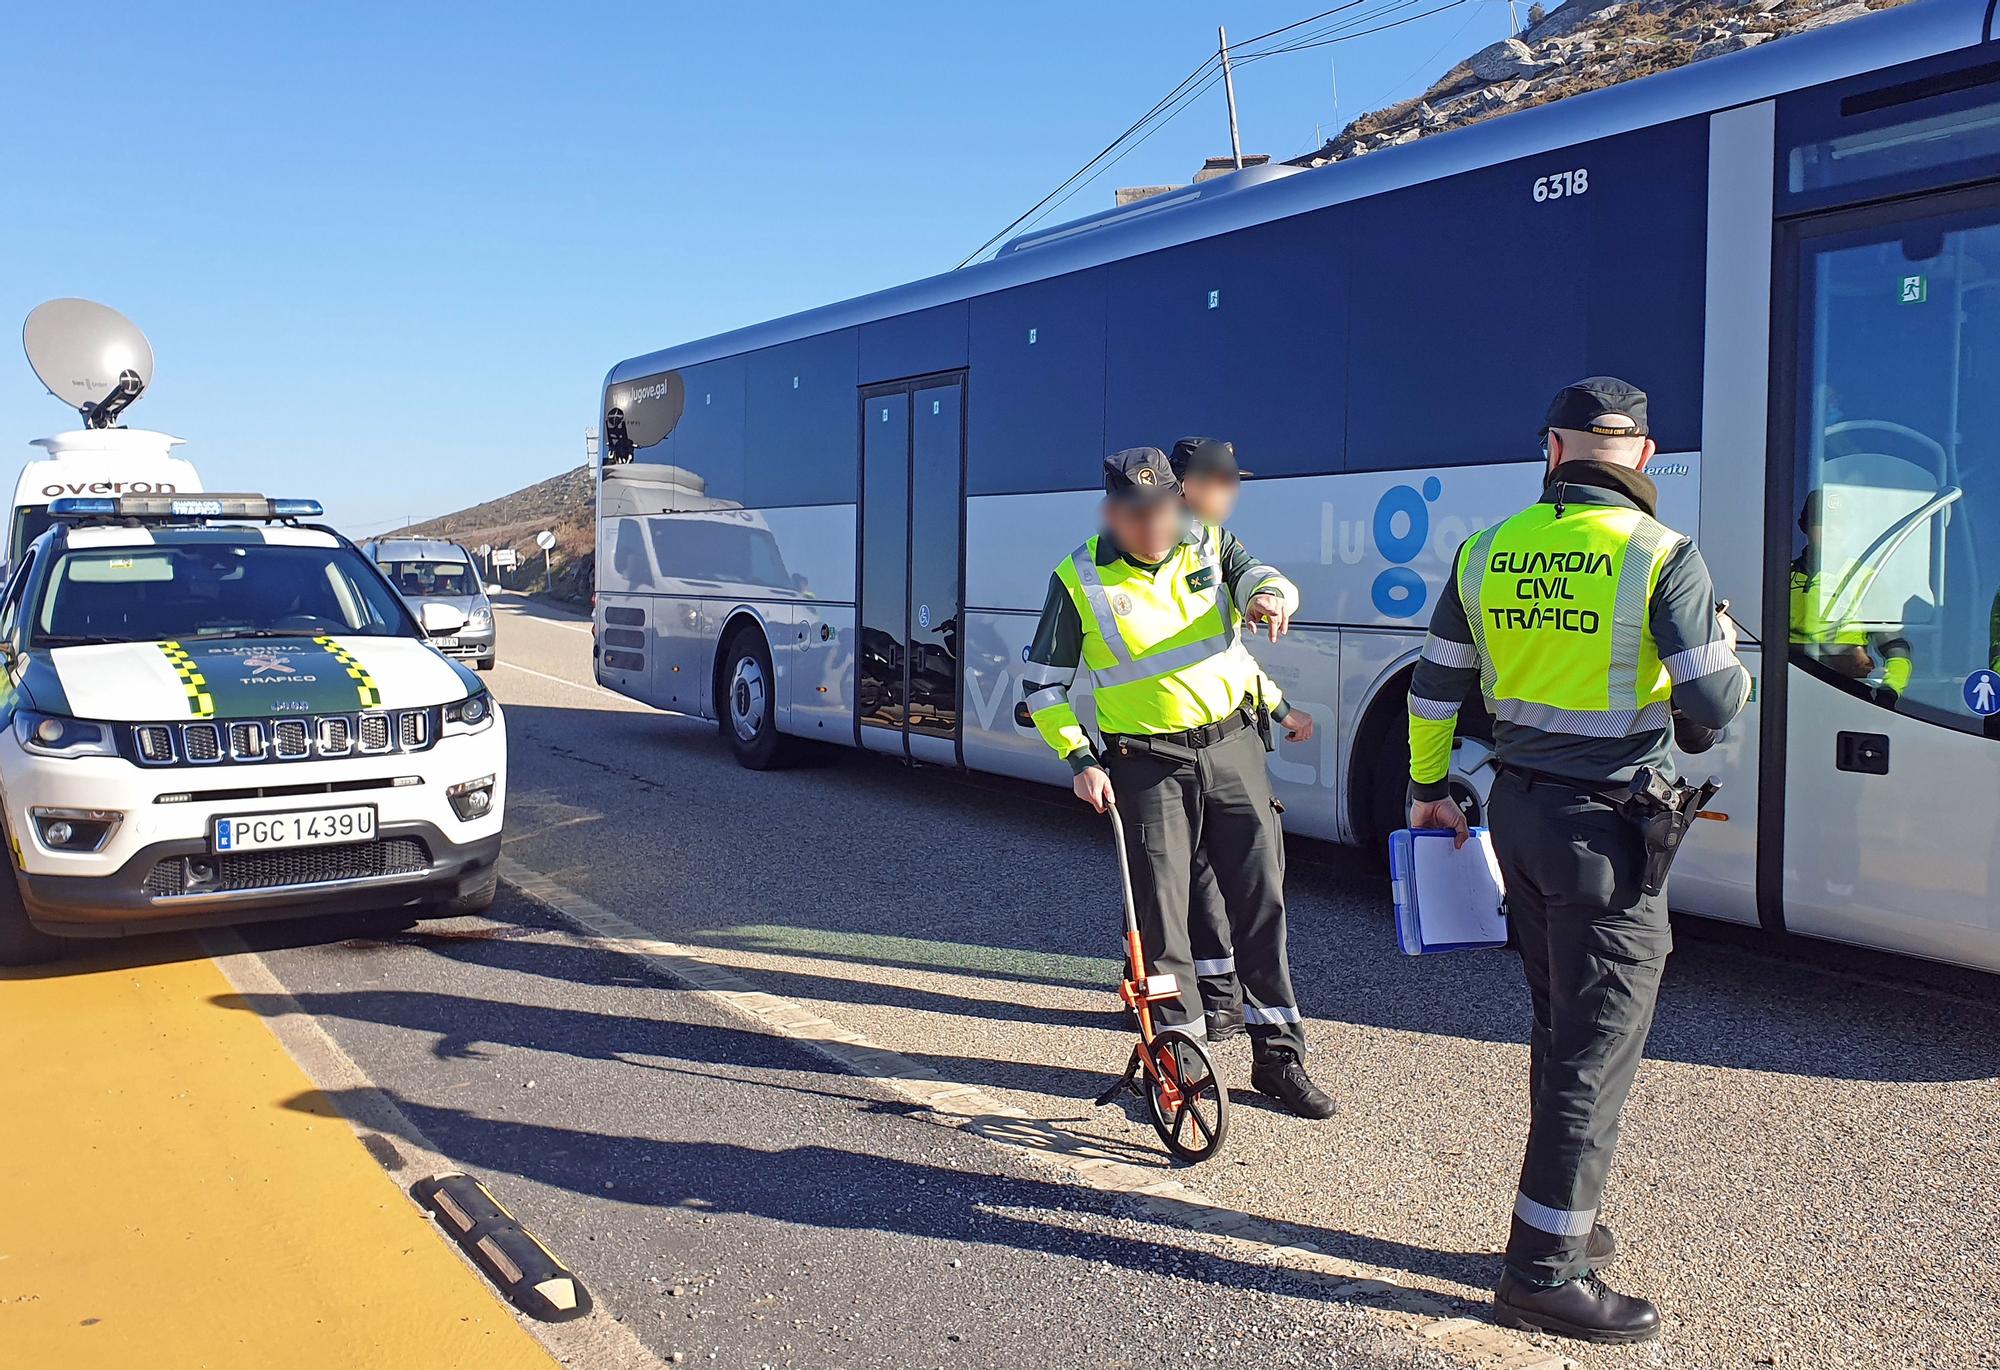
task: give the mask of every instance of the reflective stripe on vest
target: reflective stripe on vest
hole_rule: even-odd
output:
[[[1099,687],[1129,684],[1165,676],[1197,665],[1232,648],[1237,639],[1230,595],[1220,581],[1220,566],[1209,539],[1200,539],[1193,545],[1201,559],[1198,569],[1213,571],[1214,615],[1218,632],[1200,639],[1135,657],[1118,626],[1109,594],[1095,561],[1095,539],[1086,542],[1071,555],[1070,564],[1090,611],[1100,639],[1114,660],[1111,666],[1091,668]]]
[[[1657,655],[1648,620],[1650,600],[1667,558],[1685,539],[1640,511],[1613,505],[1571,505],[1560,519],[1551,505],[1537,504],[1470,539],[1458,570],[1460,594],[1479,660],[1482,696],[1496,719],[1550,733],[1597,738],[1618,738],[1670,727],[1670,677]]]

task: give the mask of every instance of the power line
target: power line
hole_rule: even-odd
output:
[[[1135,150],[1221,79],[1220,53],[1208,57],[1113,140],[1047,194],[980,245],[953,269],[962,269],[1019,228],[1032,227]],[[1451,0],[1421,12],[1379,22],[1419,4],[1423,0],[1401,0],[1366,10],[1367,0],[1348,0],[1344,4],[1256,36],[1231,48],[1231,60],[1240,64],[1289,53],[1333,45],[1393,29],[1466,4],[1469,0]],[[1243,53],[1241,48],[1355,9],[1364,11],[1264,49]]]

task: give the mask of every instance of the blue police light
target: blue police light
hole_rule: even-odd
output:
[[[274,517],[288,518],[303,517],[322,517],[324,513],[322,502],[316,500],[292,498],[290,499],[274,499],[270,501],[271,512]]]
[[[118,501],[114,498],[78,497],[61,497],[51,501],[49,511],[52,518],[76,517],[104,517],[115,516],[118,511]]]

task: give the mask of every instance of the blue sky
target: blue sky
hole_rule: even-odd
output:
[[[506,492],[580,460],[602,373],[622,357],[948,269],[1101,148],[1212,51],[1217,21],[1239,40],[1310,15],[1333,2],[959,5],[223,4],[27,6],[10,15],[0,55],[0,323],[10,330],[43,298],[79,294],[120,308],[148,332],[159,358],[154,384],[127,421],[185,436],[209,486],[317,496],[357,535]],[[1245,151],[1294,156],[1358,113],[1415,92],[1457,58],[1510,31],[1505,0],[1471,1],[1374,36],[1247,65],[1236,80]],[[1054,221],[1107,207],[1114,185],[1185,182],[1204,156],[1228,151],[1220,86],[1057,211]],[[0,356],[0,425],[17,460],[30,439],[70,425],[10,342]]]

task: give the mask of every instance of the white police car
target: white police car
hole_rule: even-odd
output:
[[[314,501],[222,495],[58,499],[50,507],[56,522],[21,558],[0,601],[0,799],[13,878],[0,880],[0,964],[42,959],[61,950],[64,939],[367,908],[451,914],[481,911],[494,899],[504,799],[505,731],[497,705],[470,670],[441,656],[376,566],[338,532],[300,522],[322,513]]]

